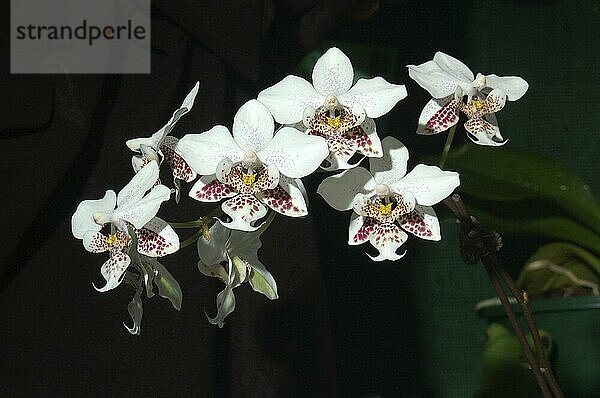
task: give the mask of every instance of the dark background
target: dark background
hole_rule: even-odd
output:
[[[126,309],[132,294],[126,289],[96,294],[90,283],[99,283],[102,257],[88,253],[70,233],[70,218],[80,200],[101,197],[106,189],[119,189],[131,178],[130,153],[123,143],[129,138],[149,135],[163,125],[197,79],[202,84],[193,110],[179,122],[173,135],[204,131],[216,124],[230,125],[238,106],[294,70],[307,51],[337,44],[367,73],[382,74],[391,82],[406,84],[410,95],[378,124],[381,137],[394,134],[410,148],[413,168],[419,155],[440,152],[445,137],[418,137],[414,132],[418,115],[428,94],[409,79],[403,65],[425,62],[439,49],[462,60],[476,72],[523,76],[531,85],[526,96],[499,113],[500,126],[513,147],[552,157],[570,165],[598,193],[597,153],[600,76],[596,66],[600,18],[597,2],[480,0],[434,3],[418,1],[382,1],[378,13],[363,21],[369,1],[169,1],[153,1],[151,75],[9,75],[8,31],[5,23],[0,96],[2,100],[0,147],[1,170],[0,303],[0,396],[308,396],[465,397],[477,390],[485,325],[472,310],[477,301],[493,295],[481,269],[464,267],[458,258],[455,222],[440,208],[444,241],[437,243],[409,241],[407,257],[396,263],[372,264],[363,252],[371,248],[346,246],[348,214],[335,213],[314,192],[322,176],[311,176],[306,182],[311,198],[311,215],[302,221],[277,218],[264,237],[261,258],[278,282],[280,299],[272,303],[246,286],[236,289],[237,307],[222,330],[208,324],[203,311],[213,314],[219,284],[196,271],[197,252],[192,247],[162,261],[184,288],[183,310],[176,312],[159,296],[145,301],[141,336],[130,336],[120,322],[130,322]],[[503,258],[514,272],[537,243],[506,235]],[[168,203],[160,213],[173,222],[196,218],[209,210],[183,195],[181,206]],[[462,131],[456,141],[467,142]]]

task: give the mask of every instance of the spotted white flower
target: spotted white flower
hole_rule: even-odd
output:
[[[267,211],[265,205],[284,215],[295,217],[307,215],[307,206],[302,192],[303,188],[299,179],[313,172],[327,155],[327,146],[324,139],[307,135],[291,127],[283,127],[274,135],[274,123],[273,118],[266,107],[256,100],[251,100],[243,105],[234,116],[233,137],[225,126],[216,126],[206,132],[199,134],[189,134],[183,137],[179,143],[180,153],[192,168],[203,175],[190,190],[190,196],[197,200],[207,202],[216,202],[226,198],[221,207],[232,221],[227,223],[220,221],[229,228],[247,231],[252,231],[260,228],[255,223],[266,215]]]
[[[118,194],[111,190],[106,191],[104,198],[96,200],[85,200],[80,203],[72,217],[71,222],[73,236],[78,239],[82,239],[84,247],[89,251],[95,253],[109,252],[110,259],[101,267],[101,272],[107,282],[106,286],[98,291],[110,290],[119,285],[125,270],[131,262],[128,252],[131,241],[129,229],[133,230],[136,236],[138,252],[151,257],[158,257],[173,253],[179,249],[179,240],[177,234],[166,222],[155,216],[162,202],[169,199],[171,190],[163,185],[154,185],[158,178],[158,164],[152,161],[141,169]],[[110,225],[110,235],[105,235],[101,231],[106,225]]]
[[[209,230],[207,235],[199,239],[197,246],[200,259],[198,263],[199,270],[205,275],[219,279],[225,284],[225,288],[217,296],[217,313],[215,317],[208,318],[211,323],[222,327],[227,316],[233,312],[236,303],[233,289],[247,281],[254,290],[273,300],[278,298],[276,282],[270,273],[260,261],[257,253],[261,246],[260,235],[263,231],[258,231],[250,233],[230,230],[216,222]]]
[[[420,164],[407,174],[408,150],[401,142],[392,137],[387,137],[381,142],[385,155],[380,159],[370,159],[370,172],[361,167],[348,170],[340,174],[326,178],[318,188],[318,193],[334,208],[341,211],[353,209],[349,230],[349,245],[358,245],[368,241],[379,251],[379,255],[370,257],[375,261],[396,260],[404,256],[396,253],[397,249],[407,240],[408,236],[404,230],[426,240],[441,240],[440,226],[432,206],[447,197],[459,184],[459,175],[455,172],[443,171],[437,167]]]
[[[468,119],[464,126],[470,139],[478,145],[499,146],[507,142],[501,135],[495,114],[504,107],[506,100],[515,101],[522,97],[528,89],[528,83],[520,77],[512,76],[498,76],[494,74],[486,75],[479,73],[475,76],[471,70],[459,60],[441,52],[437,52],[432,60],[419,65],[408,65],[409,76],[430,93],[433,98],[426,105],[420,115],[417,133],[429,135],[439,133],[448,129],[458,123],[460,112],[466,113]]]
[[[190,182],[196,178],[196,174],[179,154],[177,150],[178,138],[168,135],[172,130],[181,117],[190,111],[193,106],[199,87],[199,82],[196,83],[192,90],[188,93],[180,107],[173,114],[167,123],[159,130],[150,137],[144,138],[139,138],[128,140],[125,144],[133,151],[138,153],[132,157],[132,164],[135,171],[137,172],[146,164],[153,160],[160,162],[163,160],[167,162],[171,169],[176,187],[178,187],[177,180],[182,180],[186,182]]]
[[[280,124],[294,124],[302,121],[309,134],[324,137],[327,141],[330,153],[326,160],[328,164],[324,168],[332,170],[352,168],[354,165],[347,163],[356,152],[366,157],[382,157],[381,145],[373,119],[382,116],[391,110],[396,103],[407,96],[405,86],[392,84],[380,77],[369,79],[359,79],[353,87],[354,71],[350,60],[342,51],[335,47],[330,49],[316,61],[312,74],[312,84],[300,77],[289,75],[275,85],[262,91],[258,96],[258,100],[265,104]]]

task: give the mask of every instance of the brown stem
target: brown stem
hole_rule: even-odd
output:
[[[534,356],[529,345],[512,309],[511,305],[501,285],[493,265],[486,256],[481,259],[483,263],[493,286],[503,306],[505,312],[513,328],[523,352],[528,362],[543,396],[546,398],[553,398],[546,381]]]
[[[550,388],[555,396],[559,398],[563,398],[564,396],[553,374],[547,357],[545,353],[541,338],[532,313],[528,305],[528,301],[524,292],[517,288],[516,284],[503,265],[494,255],[492,259],[494,267],[512,294],[517,300],[521,307],[523,314],[533,338],[537,356],[537,360],[541,368],[543,374]]]
[[[555,379],[545,354],[538,330],[523,293],[516,286],[514,282],[494,253],[500,246],[501,241],[498,236],[495,243],[493,231],[489,231],[484,228],[469,214],[459,195],[455,194],[443,201],[461,222],[461,236],[466,236],[465,241],[461,243],[461,253],[465,262],[470,263],[476,263],[479,258],[484,265],[490,280],[502,303],[505,312],[514,330],[526,358],[529,363],[536,380],[544,397],[552,397],[563,398],[564,396],[558,384]],[[535,358],[531,349],[525,338],[523,330],[519,324],[498,278],[499,274],[523,310],[524,316],[533,338],[538,358]],[[465,249],[462,245],[472,244],[474,247]]]

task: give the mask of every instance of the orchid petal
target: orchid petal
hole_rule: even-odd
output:
[[[324,163],[328,163],[328,165],[321,164],[321,169],[328,171],[345,170],[353,168],[358,166],[361,162],[364,157],[356,163],[349,163],[348,161],[355,155],[355,150],[347,145],[342,152],[339,149],[340,145],[337,145],[337,148],[330,153],[325,159]]]
[[[197,175],[186,162],[181,155],[177,153],[177,147],[179,140],[176,138],[168,135],[163,141],[160,148],[165,160],[171,168],[173,177],[186,182],[190,182],[194,180]]]
[[[256,100],[250,100],[241,106],[235,115],[232,129],[234,139],[241,149],[245,151],[257,151],[266,146],[272,140],[275,127],[273,117],[267,108],[260,102]]]
[[[303,194],[296,184],[296,180],[281,175],[278,186],[273,189],[264,191],[256,196],[264,203],[272,209],[280,214],[292,217],[299,217],[307,215],[308,211]]]
[[[404,144],[395,138],[390,136],[388,136],[383,139],[382,144],[383,152],[385,156],[381,158],[369,158],[369,167],[375,181],[379,184],[386,184],[388,185],[399,181],[406,173],[409,156],[408,150]]]
[[[500,133],[496,118],[494,114],[487,114],[481,117],[474,117],[468,120],[464,125],[467,132],[467,136],[476,144],[486,146],[501,146],[507,143],[509,140],[504,140]]]
[[[360,125],[345,133],[347,140],[351,141],[356,151],[365,156],[370,157],[383,157],[383,152],[380,140],[376,130],[376,126],[374,120],[370,118],[368,118]]]
[[[266,165],[275,165],[283,175],[292,178],[300,178],[308,175],[315,171],[329,152],[327,145],[326,140],[320,137],[308,135],[290,127],[283,127],[278,131],[269,144],[257,153],[258,158]]]
[[[417,134],[428,135],[437,134],[448,129],[456,124],[459,119],[459,104],[454,94],[438,99],[435,98],[431,99],[425,106],[420,114],[417,131]]]
[[[134,335],[139,335],[141,331],[141,324],[143,313],[143,307],[141,298],[140,293],[141,295],[142,288],[138,288],[131,302],[127,305],[127,309],[133,323],[131,327],[127,326],[124,322],[123,324],[130,334]]]
[[[189,193],[189,196],[197,200],[204,202],[217,202],[225,198],[229,198],[238,194],[228,186],[219,181],[213,173],[213,175],[203,176],[193,185]]]
[[[149,138],[141,138],[129,140],[125,143],[132,151],[140,151],[140,145],[146,145],[158,150],[165,137],[170,133],[174,126],[182,116],[189,112],[192,107],[199,88],[199,81],[195,85],[187,95],[179,109],[175,111],[169,121],[158,131]]]
[[[379,251],[379,255],[375,256],[367,255],[374,261],[381,261],[388,260],[395,261],[403,257],[406,254],[406,250],[402,255],[397,255],[396,250],[408,239],[408,235],[395,224],[391,223],[380,223],[375,226],[374,232],[369,237],[370,243]]]
[[[110,247],[106,240],[108,238],[100,232],[89,231],[84,234],[83,239],[83,244],[86,250],[93,253],[100,253],[108,251]]]
[[[160,296],[169,300],[174,308],[179,311],[181,308],[183,298],[183,294],[179,284],[166,268],[161,263],[150,257],[149,262],[151,263],[155,273],[154,282],[158,288],[158,293]]]
[[[471,70],[459,60],[441,52],[437,52],[432,60],[419,65],[408,65],[409,72],[409,76],[425,89],[435,98],[442,98],[454,93],[457,87],[469,85],[474,80],[474,76]]]
[[[460,183],[458,173],[449,171],[444,171],[436,166],[430,166],[419,164],[403,178],[398,182],[390,185],[390,187],[395,193],[411,192],[415,197],[418,204],[430,206],[439,202],[451,194]]]
[[[216,316],[212,318],[207,315],[207,319],[211,324],[216,325],[221,329],[224,325],[224,321],[226,317],[232,313],[235,309],[236,302],[234,293],[233,292],[233,286],[228,284],[217,296],[216,301],[217,308],[217,312]]]
[[[217,313],[215,317],[213,318],[207,316],[208,320],[211,324],[216,324],[219,328],[223,327],[225,318],[234,311],[236,303],[235,296],[233,292],[233,285],[232,285],[234,276],[233,269],[233,265],[231,260],[228,255],[227,259],[228,261],[228,277],[225,289],[218,294],[216,299]]]
[[[457,87],[472,81],[472,79],[463,80],[463,79],[454,77],[442,69],[438,64],[433,61],[428,61],[419,65],[408,65],[408,72],[410,77],[414,80],[422,87],[430,93],[433,98],[443,98],[455,93]]]
[[[256,257],[252,258],[244,258],[251,265],[251,269],[248,280],[253,290],[262,294],[271,300],[278,299],[277,285],[275,280],[271,273],[266,268]]]
[[[324,101],[324,96],[318,94],[310,83],[304,79],[290,74],[278,83],[264,90],[259,93],[257,99],[267,107],[277,122],[281,124],[293,124],[301,121],[305,108],[309,106],[316,108],[322,105]]]
[[[260,226],[253,226],[252,223],[259,220],[267,214],[267,208],[258,200],[254,196],[246,194],[241,194],[224,202],[221,207],[225,214],[231,217],[232,221],[230,222],[225,222],[218,220],[222,225],[230,229],[234,229],[249,232],[257,230]]]
[[[132,167],[135,173],[137,173],[143,168],[146,163],[146,161],[142,155],[137,154],[133,156],[132,157]]]
[[[364,109],[368,117],[373,118],[377,118],[387,113],[401,100],[407,96],[407,92],[404,85],[391,84],[381,77],[376,77],[371,79],[359,79],[353,87],[346,93],[340,96],[340,101],[343,105],[350,106],[356,104],[360,104]]]
[[[228,184],[226,183],[232,181],[228,181],[234,164],[233,163],[229,158],[224,158],[217,166],[215,175],[218,181],[224,184]]]
[[[373,233],[376,222],[374,219],[360,215],[352,211],[349,228],[349,234],[348,245],[359,245],[369,240],[370,235]]]
[[[232,284],[234,288],[239,286],[246,281],[250,272],[249,264],[244,260],[236,256],[232,256],[231,261],[233,266],[234,278]]]
[[[152,188],[148,194],[134,203],[128,202],[115,210],[115,215],[124,220],[132,224],[136,229],[140,229],[154,217],[158,211],[162,202],[166,201],[170,198],[171,190],[163,185],[157,185]],[[135,175],[139,175],[142,171]]]
[[[87,231],[100,231],[103,227],[94,221],[94,213],[100,212],[108,214],[113,212],[116,204],[116,196],[115,192],[111,190],[107,190],[103,198],[95,200],[85,200],[80,203],[77,208],[71,219],[71,227],[73,236],[78,239],[82,239]]]
[[[365,169],[361,167],[347,170],[337,175],[331,176],[323,180],[319,186],[317,191],[325,200],[330,206],[337,210],[342,211],[351,209],[356,198],[360,195],[368,193],[374,190],[376,183],[371,174]]]
[[[227,251],[227,243],[231,231],[220,224],[217,221],[209,230],[207,236],[201,236],[197,242],[197,248],[200,260],[198,266],[201,272],[203,272],[212,266],[227,260],[226,249]],[[211,274],[210,276],[216,276]]]
[[[312,76],[313,85],[317,93],[324,96],[333,95],[338,96],[347,92],[352,85],[354,74],[353,68],[350,60],[342,51],[337,48],[331,48],[318,59],[313,69]]]
[[[179,250],[180,244],[179,237],[171,226],[163,220],[157,217],[154,217],[140,229],[136,229],[137,245],[138,252],[150,257],[162,257],[166,255],[171,254]]]
[[[486,85],[494,89],[499,89],[503,90],[506,94],[509,101],[515,101],[521,98],[527,91],[529,86],[527,82],[520,77],[514,76],[498,76],[494,74],[486,75]]]
[[[93,287],[99,292],[104,292],[116,288],[121,282],[125,272],[131,261],[130,256],[119,250],[111,250],[110,258],[101,266],[101,273],[106,281],[105,287],[97,288],[93,283]]]
[[[420,238],[428,240],[439,241],[441,238],[439,221],[433,208],[429,206],[416,205],[414,210],[411,212],[403,215],[397,220],[403,229]]]
[[[225,283],[226,283],[227,279],[227,272],[223,266],[220,263],[206,264],[201,261],[198,261],[197,266],[199,271],[204,275],[209,277],[213,277],[218,279]],[[218,222],[217,224],[221,225]]]
[[[493,113],[500,111],[504,106],[506,102],[506,95],[503,90],[499,89],[495,89],[491,91],[483,102],[481,111],[486,114]]]
[[[159,167],[157,162],[151,161],[137,173],[133,177],[119,192],[117,196],[117,206],[119,207],[123,206],[127,207],[133,205],[141,199],[147,191],[151,189],[159,178]]]
[[[470,82],[474,80],[474,75],[472,71],[463,63],[459,60],[453,57],[442,52],[437,52],[434,56],[433,61],[443,70],[455,78],[465,82]]]
[[[201,175],[210,175],[215,174],[216,167],[222,159],[228,158],[235,162],[242,160],[244,152],[235,141],[226,127],[218,125],[203,133],[199,134],[187,134],[180,140],[177,147],[178,152],[192,169]]]
[[[231,234],[229,239],[228,250],[236,256],[242,258],[251,264],[251,260],[257,258],[257,251],[261,248],[262,244],[260,240],[260,235],[263,231],[253,232],[247,232],[236,230],[231,230]]]

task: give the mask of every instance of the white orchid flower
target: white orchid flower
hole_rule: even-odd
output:
[[[171,169],[177,187],[177,180],[182,180],[186,182],[190,182],[196,178],[196,174],[178,153],[177,149],[178,139],[168,135],[172,130],[181,117],[190,111],[193,106],[199,87],[199,82],[196,83],[192,90],[188,93],[180,107],[173,114],[167,123],[159,130],[150,137],[144,138],[138,138],[129,140],[125,143],[131,150],[139,153],[132,157],[132,164],[135,171],[137,172],[146,164],[153,160],[159,162],[163,160],[167,162]]]
[[[128,228],[132,229],[136,235],[138,252],[151,257],[159,257],[176,252],[179,248],[179,239],[176,233],[166,222],[155,216],[159,209],[161,203],[169,199],[171,190],[163,185],[154,185],[158,178],[158,166],[156,162],[152,161],[141,169],[123,189],[117,194],[111,190],[106,191],[104,198],[97,200],[85,200],[80,203],[71,220],[72,232],[74,237],[82,240],[86,250],[96,253],[109,252],[110,258],[102,267],[101,271],[107,282],[106,286],[98,291],[106,291],[118,286],[125,270],[129,265],[131,261],[127,253],[131,241]],[[105,225],[111,225],[111,232],[108,236],[101,233]]]
[[[247,281],[254,290],[273,300],[278,298],[276,282],[270,273],[260,261],[257,253],[261,246],[260,235],[262,231],[248,233],[228,229],[216,222],[210,229],[206,236],[199,238],[197,246],[200,259],[198,263],[199,270],[205,275],[218,278],[225,283],[225,288],[217,296],[217,315],[212,318],[208,317],[210,323],[223,327],[225,317],[232,313],[236,305],[233,289]]]
[[[528,83],[520,77],[512,76],[498,76],[494,74],[486,75],[479,73],[475,76],[471,70],[459,60],[441,52],[437,52],[432,60],[419,65],[408,65],[409,76],[430,93],[433,98],[426,105],[420,115],[417,133],[429,135],[439,133],[448,129],[457,123],[461,111],[467,115],[468,119],[464,126],[470,139],[478,145],[499,146],[508,142],[501,136],[495,114],[504,107],[506,100],[515,101],[522,97],[528,89]]]
[[[347,162],[357,152],[366,157],[382,157],[381,145],[373,120],[389,112],[396,103],[407,96],[406,88],[402,85],[389,84],[384,78],[359,79],[353,87],[354,71],[350,60],[342,51],[335,47],[330,49],[317,60],[312,73],[312,84],[300,77],[289,75],[275,85],[260,92],[257,99],[268,107],[278,123],[285,124],[294,124],[302,121],[310,134],[324,137],[328,143],[330,154],[326,160],[330,165],[324,168],[332,170],[355,167]]]
[[[267,209],[263,204],[284,215],[295,217],[307,215],[306,202],[302,194],[303,188],[299,179],[313,172],[328,154],[327,146],[324,139],[307,135],[291,127],[283,127],[274,135],[274,123],[273,118],[266,107],[256,100],[251,100],[244,104],[234,116],[233,137],[225,126],[216,126],[204,133],[187,135],[182,138],[179,144],[180,153],[192,168],[203,175],[190,190],[190,196],[198,201],[215,202],[228,198],[222,205],[222,209],[233,220],[228,223],[221,222],[229,228],[252,232],[259,227],[252,224],[266,215]]]
[[[334,208],[341,211],[353,209],[349,230],[349,245],[358,245],[368,241],[379,251],[379,255],[374,257],[369,255],[374,261],[397,260],[404,256],[396,253],[397,249],[407,240],[408,236],[404,230],[426,240],[441,240],[440,226],[432,206],[447,197],[459,184],[459,173],[440,170],[438,167],[420,164],[407,174],[408,149],[394,137],[387,137],[381,142],[385,155],[380,159],[370,158],[370,172],[361,167],[348,170],[340,174],[326,178],[320,185],[317,192]]]

